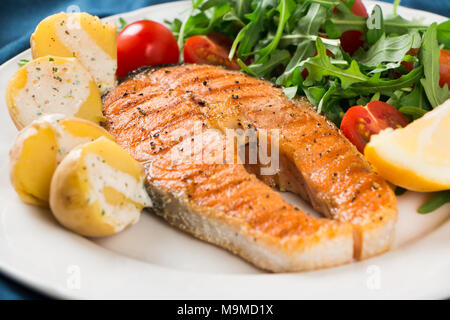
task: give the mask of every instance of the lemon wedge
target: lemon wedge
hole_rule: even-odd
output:
[[[383,130],[377,135],[372,136],[364,151],[365,156],[379,174],[392,183],[410,190],[424,192],[430,192],[450,189],[450,99],[441,105],[405,127],[396,130],[390,129]]]

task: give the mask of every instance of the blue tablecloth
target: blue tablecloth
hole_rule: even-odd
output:
[[[47,16],[57,12],[66,11],[70,5],[77,5],[82,10],[101,17],[129,11],[154,4],[171,1],[157,0],[122,0],[118,1],[106,0],[98,0],[94,1],[82,0],[0,0],[0,21],[2,21],[2,28],[0,28],[0,64],[29,47],[29,40],[30,36],[38,22]],[[0,299],[36,299],[45,297],[16,283],[5,276],[0,274]],[[415,8],[437,13],[445,16],[450,17],[450,0],[438,0],[434,1],[424,0],[403,0],[401,4],[408,7]],[[386,2],[393,2],[393,0],[386,0]]]

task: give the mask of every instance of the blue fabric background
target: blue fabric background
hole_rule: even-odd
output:
[[[0,0],[0,20],[2,23],[2,28],[0,28],[0,64],[6,61],[29,47],[29,39],[31,34],[39,21],[49,15],[66,10],[71,5],[78,5],[81,10],[102,17],[122,12],[125,12],[151,5],[171,1],[157,0],[122,0],[118,1],[106,0],[32,0]],[[45,297],[16,283],[0,273],[0,299],[43,299]],[[450,17],[450,0],[404,0],[400,2],[402,6],[425,10],[449,17]],[[393,0],[384,0],[387,2],[393,2]]]

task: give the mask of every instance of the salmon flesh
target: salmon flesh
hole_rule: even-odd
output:
[[[153,211],[175,226],[199,238],[227,249],[249,261],[260,268],[275,272],[288,272],[329,267],[347,263],[355,259],[364,259],[387,251],[392,241],[397,217],[396,200],[390,187],[370,166],[356,149],[331,122],[317,113],[312,105],[304,98],[288,99],[280,88],[267,81],[254,78],[242,73],[208,65],[178,65],[139,69],[103,98],[107,130],[116,137],[117,142],[145,167],[149,191],[154,203]],[[295,193],[308,202],[324,217],[316,219],[286,202],[274,188]],[[269,157],[277,153],[276,168],[271,170],[274,160],[269,163],[260,154],[250,162],[251,138],[244,134],[250,130],[255,134],[258,148],[265,148]],[[230,139],[230,132],[241,132],[242,140],[236,134]]]

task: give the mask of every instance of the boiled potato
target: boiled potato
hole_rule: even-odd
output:
[[[50,186],[52,176],[58,164],[68,152],[76,146],[80,144],[92,141],[102,136],[112,140],[114,138],[101,127],[89,121],[77,118],[67,118],[62,115],[48,115],[40,118],[21,131],[16,138],[10,151],[10,178],[13,186],[21,199],[28,203],[48,207]]]
[[[48,17],[41,21],[37,27],[30,40],[33,58],[36,58],[48,55],[67,57],[76,57],[91,74],[94,78],[102,94],[114,86],[116,81],[115,74],[117,67],[117,52],[116,35],[117,27],[114,23],[108,22],[103,22],[97,17],[84,13],[66,13],[62,12]]]
[[[66,58],[47,56],[33,60],[18,70],[8,84],[6,92],[6,100],[10,115],[17,128],[21,129],[44,114],[60,113],[70,116],[75,116],[99,123],[103,120],[101,97],[93,79],[83,66],[74,58]]]
[[[98,237],[111,235],[121,231],[126,227],[138,221],[142,209],[151,205],[151,201],[144,187],[144,173],[139,164],[124,150],[114,142],[102,137],[96,140],[73,149],[63,160],[56,170],[51,182],[50,201],[51,210],[58,221],[67,228],[81,235],[92,237]]]

